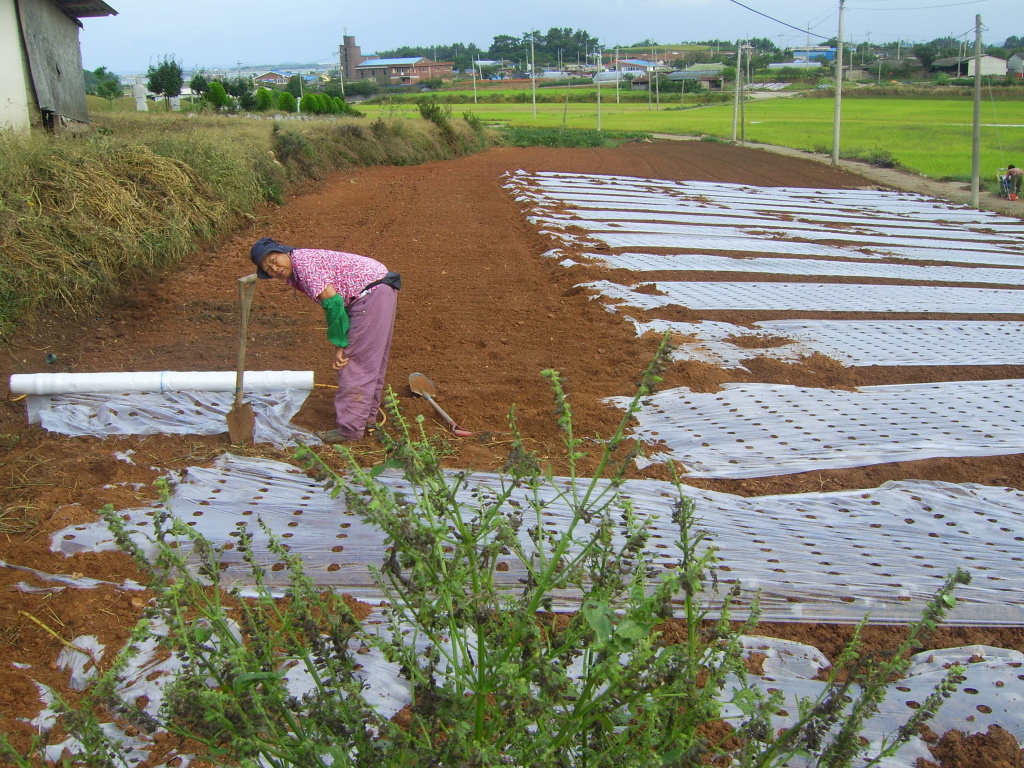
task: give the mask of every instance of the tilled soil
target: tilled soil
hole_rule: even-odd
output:
[[[0,410],[0,510],[0,559],[12,565],[117,582],[138,577],[127,557],[113,553],[60,557],[49,552],[49,534],[72,523],[93,520],[100,506],[133,507],[153,499],[152,481],[167,470],[208,463],[229,448],[227,437],[68,438],[25,425],[24,403],[12,401],[6,390],[9,374],[59,371],[234,370],[238,343],[237,278],[252,272],[248,245],[265,234],[294,246],[320,247],[366,254],[402,273],[403,283],[388,376],[408,418],[424,415],[429,432],[450,441],[449,467],[500,470],[509,448],[508,410],[514,403],[517,422],[530,447],[552,462],[556,474],[566,468],[550,388],[539,371],[555,368],[565,379],[578,436],[610,436],[621,419],[621,411],[601,403],[602,398],[632,393],[659,340],[634,338],[633,328],[574,285],[594,275],[586,268],[566,270],[540,255],[556,245],[535,229],[503,186],[503,174],[516,170],[577,172],[820,189],[873,187],[873,180],[811,160],[714,143],[657,141],[590,150],[494,149],[476,156],[412,167],[380,167],[335,174],[319,186],[256,215],[251,224],[211,249],[198,251],[174,273],[136,286],[118,301],[77,319],[45,315],[0,350],[0,388],[6,400]],[[24,571],[0,567],[0,649],[0,709],[6,730],[17,727],[23,745],[29,731],[13,718],[32,718],[40,708],[33,679],[62,690],[68,681],[53,665],[64,640],[89,632],[114,648],[124,639],[147,596],[106,587],[26,594],[18,583],[42,584]],[[744,480],[692,481],[693,485],[744,495],[869,488],[889,480],[919,478],[1024,488],[1024,463],[1019,456],[930,460]],[[801,365],[759,361],[748,372],[723,370],[701,363],[678,363],[666,373],[664,385],[712,391],[726,381],[754,381],[830,387],[1024,377],[1022,366],[847,369],[818,356]],[[314,370],[317,383],[334,383],[320,308],[275,281],[260,283],[253,307],[247,369]],[[979,643],[1024,651],[1024,635],[1016,628],[958,628],[940,631],[933,647]],[[453,439],[430,406],[408,390],[408,374],[417,370],[437,384],[439,404],[475,437]],[[833,655],[847,627],[773,625],[760,631],[810,643]],[[333,426],[332,389],[317,387],[295,421],[306,428],[323,429]],[[685,313],[678,320],[719,319],[744,324],[767,318],[754,313]],[[874,627],[868,635],[874,649],[894,645],[901,629]],[[368,438],[353,447],[367,463],[381,459],[380,446]],[[287,455],[258,445],[247,453],[287,460]],[[658,465],[632,475],[665,478]],[[133,448],[134,465],[114,455]],[[581,474],[593,469],[593,457],[582,460]]]

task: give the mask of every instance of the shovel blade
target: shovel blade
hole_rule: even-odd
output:
[[[252,403],[244,402],[235,404],[228,413],[226,418],[230,440],[232,444],[252,444],[255,424],[255,415]]]
[[[436,397],[437,393],[436,387],[433,381],[428,377],[421,373],[416,372],[409,375],[409,385],[412,392],[419,395],[429,398]]]

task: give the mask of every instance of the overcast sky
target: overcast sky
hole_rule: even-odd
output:
[[[119,74],[144,73],[148,66],[171,54],[187,70],[335,61],[344,34],[354,35],[364,55],[401,47],[473,42],[486,51],[496,35],[524,36],[533,28],[542,33],[555,26],[587,31],[609,49],[650,39],[662,44],[713,39],[732,40],[764,36],[785,47],[807,44],[809,27],[811,44],[838,34],[838,0],[740,0],[666,0],[520,0],[509,2],[453,0],[436,4],[398,0],[385,3],[306,0],[291,2],[276,0],[106,0],[119,14],[103,18],[86,18],[80,35],[84,68],[92,70],[102,65]],[[981,14],[985,44],[1000,44],[1009,36],[1024,36],[1021,3],[1010,0],[846,0],[844,38],[849,42],[925,41],[948,35],[973,41],[974,16]]]

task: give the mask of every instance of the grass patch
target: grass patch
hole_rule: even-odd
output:
[[[970,101],[886,98],[872,99],[864,97],[843,102],[840,144],[842,156],[867,156],[931,178],[971,178],[973,106]],[[712,137],[729,142],[732,136],[733,104],[694,105],[691,94],[684,94],[683,109],[679,109],[680,94],[662,94],[660,104],[615,102],[614,89],[602,90],[601,123],[603,130]],[[833,99],[796,97],[748,101],[744,106],[746,141],[831,153],[834,106]],[[597,106],[593,103],[538,103],[534,119],[532,103],[478,104],[468,107],[481,121],[518,127],[597,129]],[[982,110],[982,178],[995,180],[996,170],[1024,157],[1024,132],[1013,126],[1019,123],[1017,104],[990,100],[986,97]],[[415,105],[392,104],[387,107],[362,107],[369,114],[407,115],[415,118]]]
[[[541,128],[522,126],[506,126],[498,130],[504,143],[511,146],[524,147],[537,146],[559,148],[573,148],[611,147],[629,141],[650,140],[650,134],[634,132],[614,131],[601,131],[586,129]]]

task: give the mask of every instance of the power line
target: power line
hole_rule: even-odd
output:
[[[807,29],[800,28],[782,21],[769,15],[748,6],[736,0],[729,0],[729,1],[754,13],[784,26],[800,32],[807,35],[810,31]],[[822,37],[822,39],[827,39],[820,35],[815,34],[814,37]]]

